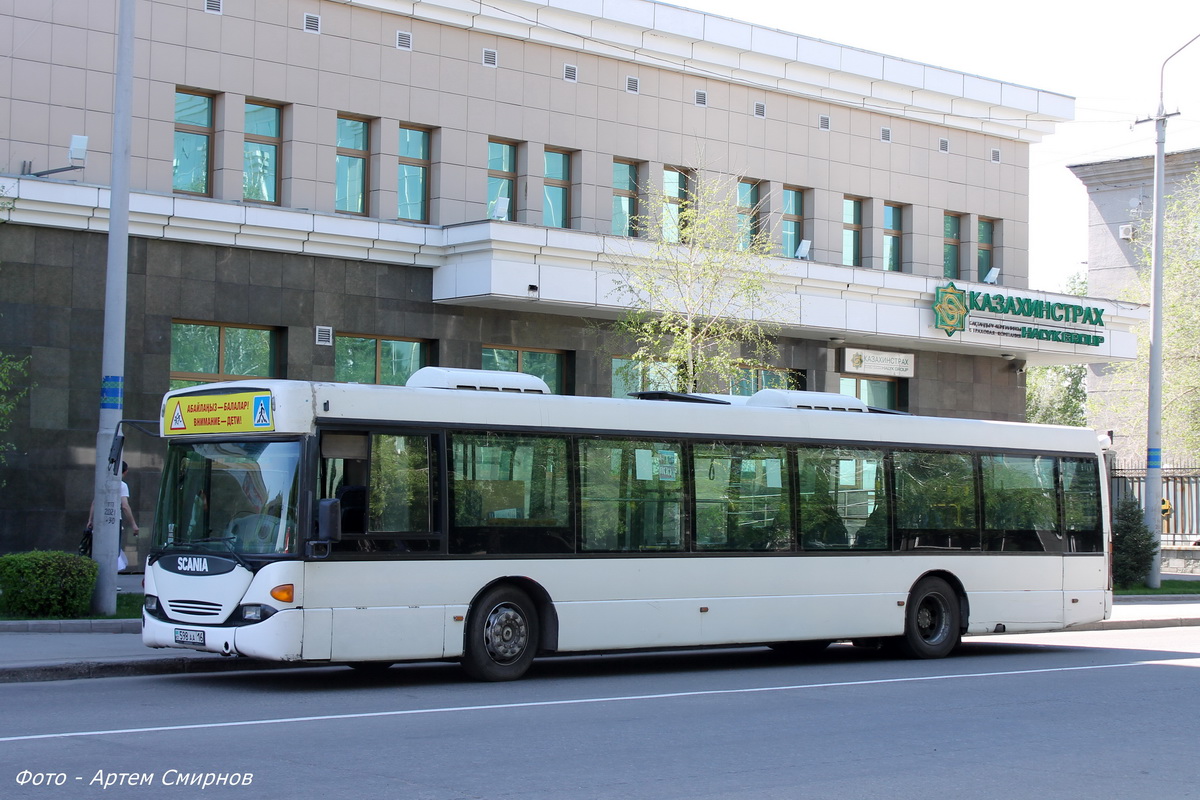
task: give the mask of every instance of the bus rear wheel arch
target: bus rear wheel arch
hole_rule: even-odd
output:
[[[468,676],[477,680],[490,681],[516,680],[523,676],[531,664],[539,646],[540,624],[536,606],[527,593],[511,584],[501,583],[488,588],[473,604],[467,619],[462,665]]]

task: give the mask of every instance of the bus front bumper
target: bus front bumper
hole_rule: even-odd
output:
[[[154,648],[180,648],[231,656],[242,656],[275,661],[292,661],[300,659],[303,627],[303,617],[299,609],[289,609],[278,612],[262,622],[235,627],[198,625],[185,622],[164,621],[151,616],[143,610],[142,629],[143,645]]]

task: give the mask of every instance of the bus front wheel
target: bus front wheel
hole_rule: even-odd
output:
[[[486,592],[475,605],[468,618],[462,666],[468,675],[476,680],[495,681],[515,680],[523,676],[531,664],[537,649],[539,637],[538,619],[532,602],[525,592],[510,585],[500,585]]]
[[[949,655],[959,643],[961,635],[960,607],[958,595],[944,579],[931,577],[919,582],[910,595],[906,609],[905,633],[897,643],[904,654],[912,658],[939,658]]]

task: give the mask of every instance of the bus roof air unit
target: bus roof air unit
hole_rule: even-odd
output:
[[[851,396],[826,392],[800,391],[776,389],[761,389],[746,400],[746,406],[757,407],[790,408],[809,410],[826,410],[867,413],[870,409],[862,400]]]
[[[405,385],[411,388],[430,388],[541,394],[552,394],[548,386],[540,377],[523,373],[489,370],[459,369],[427,366],[417,370],[407,381]]]

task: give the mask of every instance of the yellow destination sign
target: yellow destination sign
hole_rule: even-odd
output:
[[[263,432],[275,430],[270,391],[228,394],[171,397],[165,406],[162,427],[163,435],[182,435],[235,432]]]

